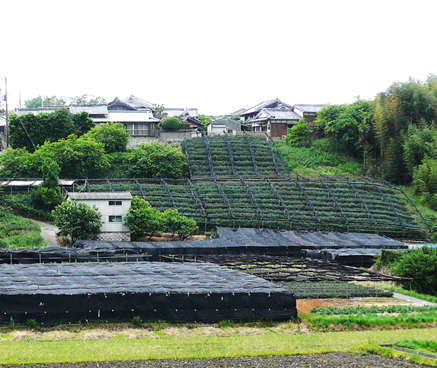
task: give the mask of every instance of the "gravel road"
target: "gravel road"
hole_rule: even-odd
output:
[[[421,366],[409,363],[402,360],[397,360],[369,354],[363,355],[340,353],[331,353],[327,354],[283,356],[275,356],[244,358],[193,359],[175,360],[160,360],[138,361],[114,362],[84,363],[56,364],[42,365],[38,364],[34,365],[16,366],[2,366],[2,368],[92,368],[130,368],[134,367],[143,368],[179,368],[183,367],[196,368],[203,368],[207,367],[220,368],[265,368],[269,367],[281,368],[285,367],[290,368],[304,367],[319,368],[360,368],[364,367],[373,368],[406,368],[419,367]]]

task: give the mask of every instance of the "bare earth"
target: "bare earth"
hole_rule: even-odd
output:
[[[295,368],[300,367],[323,368],[359,368],[363,367],[376,368],[405,368],[420,367],[419,365],[413,364],[397,359],[391,359],[375,355],[371,355],[367,354],[363,355],[340,353],[330,353],[326,354],[283,356],[276,356],[241,358],[192,359],[174,360],[157,360],[139,361],[84,363],[42,364],[19,366],[2,366],[2,368],[80,368],[129,368],[133,367],[146,368],[178,368],[182,367],[201,368],[209,367],[218,368],[234,368],[238,367],[243,368],[262,368],[273,367],[280,368],[284,367]]]

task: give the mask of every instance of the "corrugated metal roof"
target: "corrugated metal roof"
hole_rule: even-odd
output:
[[[124,199],[128,200],[133,198],[130,192],[70,192],[68,195],[69,199],[74,200],[111,200],[115,199],[120,200],[124,200]]]

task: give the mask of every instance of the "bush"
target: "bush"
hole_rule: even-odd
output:
[[[197,225],[195,220],[186,217],[180,214],[177,209],[169,210],[164,211],[162,215],[164,225],[165,229],[173,234],[177,234],[179,236],[180,240],[184,240],[188,238],[188,237],[197,233],[198,229]]]
[[[164,229],[164,224],[162,220],[161,213],[155,209],[147,202],[143,199],[135,196],[132,201],[131,206],[125,220],[125,224],[130,228],[133,240],[137,240],[148,234],[150,238],[155,235],[160,235]]]
[[[416,292],[437,296],[437,249],[424,246],[417,249],[405,251],[399,261],[394,264],[393,270],[396,276],[408,278],[412,278],[411,286]],[[409,281],[401,282],[401,283],[405,288],[409,288]]]
[[[47,211],[51,211],[52,210],[63,202],[63,198],[61,194],[60,188],[48,188],[41,186],[31,192],[31,197],[33,206],[40,209]]]
[[[291,128],[288,129],[288,132],[286,137],[286,141],[290,146],[295,147],[311,147],[311,131],[308,126],[308,124],[305,119],[301,119],[298,123]]]
[[[163,119],[162,119],[159,125],[162,130],[165,131],[173,131],[190,128],[190,124],[183,124],[178,118],[174,117],[167,117]]]
[[[72,201],[67,201],[59,205],[52,211],[54,219],[54,224],[60,228],[60,235],[67,236],[71,236],[72,242],[77,239],[95,239],[100,232],[100,229],[102,225],[102,220],[100,214],[95,207],[91,208],[88,204]]]
[[[85,137],[90,138],[96,141],[96,142],[104,144],[105,150],[107,153],[122,152],[126,151],[126,148],[129,141],[129,134],[123,124],[119,123],[105,123],[98,126],[92,129],[87,133],[86,132]]]
[[[153,142],[149,144],[140,144],[137,149],[130,151],[127,158],[129,170],[128,175],[135,177],[160,178],[182,178],[187,168],[187,163],[186,158],[182,153],[180,147],[176,147],[168,146],[158,142]]]

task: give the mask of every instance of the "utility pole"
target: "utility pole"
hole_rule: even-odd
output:
[[[6,148],[10,147],[9,146],[9,139],[8,122],[8,114],[9,116],[8,109],[8,102],[7,85],[7,79],[5,76],[5,93],[6,111],[6,123],[5,128],[6,144]]]

